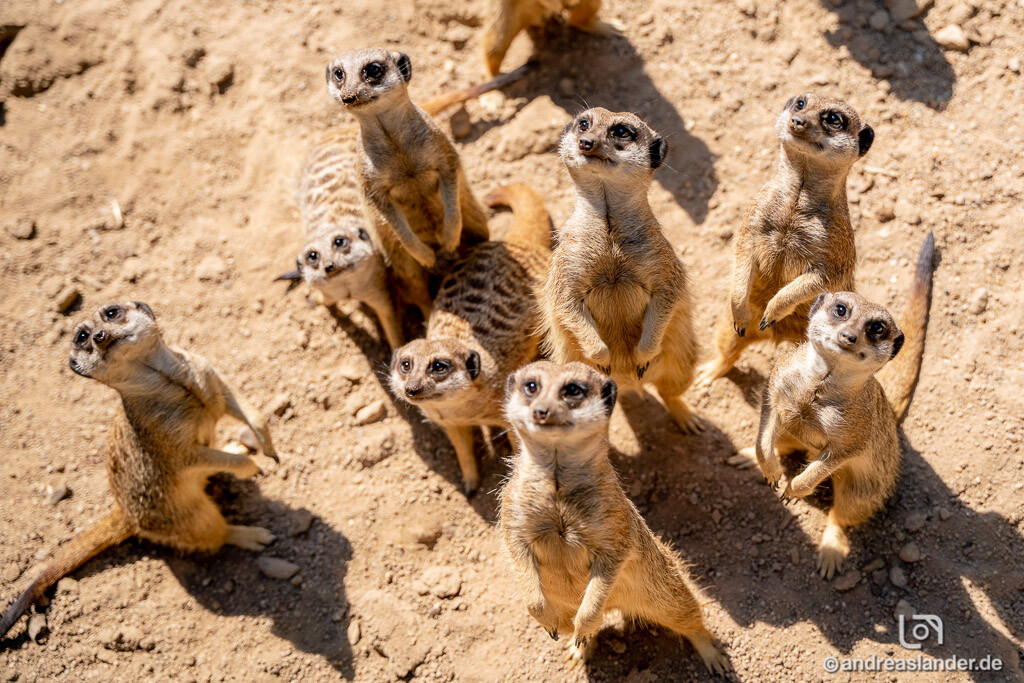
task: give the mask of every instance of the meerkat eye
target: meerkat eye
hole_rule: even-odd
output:
[[[75,339],[75,344],[80,345],[85,343],[88,339],[90,335],[89,331],[86,329],[82,329],[76,334]]]
[[[430,368],[432,373],[439,374],[447,372],[450,368],[451,364],[449,361],[441,359],[435,359],[431,364]]]
[[[806,102],[804,98],[798,98],[795,104],[794,109],[796,112],[801,110],[806,107]]]
[[[636,139],[636,131],[631,127],[625,124],[617,124],[610,129],[609,134],[613,137],[621,139],[634,140]]]
[[[399,368],[402,373],[406,374],[411,371],[412,364],[409,359],[402,359],[399,364]]]
[[[590,127],[590,122],[586,119],[581,119],[578,124],[578,130],[582,132],[587,131]]]
[[[364,79],[368,81],[377,81],[381,79],[386,70],[385,66],[379,62],[372,62],[364,67],[363,72]]]
[[[121,310],[118,306],[113,306],[108,308],[103,312],[103,316],[109,321],[117,319],[120,314]]]
[[[333,241],[333,245],[335,248],[342,249],[346,248],[349,244],[349,238],[341,236],[336,236]]]
[[[310,250],[306,256],[306,261],[311,265],[315,266],[319,259],[319,253],[315,250]]]
[[[847,312],[847,307],[842,303],[837,303],[834,308],[835,315],[840,318],[845,317]]]
[[[838,130],[844,129],[846,126],[846,121],[843,115],[834,111],[828,111],[823,116],[825,125],[833,129]]]
[[[370,237],[365,229],[360,228],[358,234],[359,238],[365,241],[370,241]]]
[[[562,394],[564,398],[574,399],[584,396],[586,392],[579,384],[573,383],[569,383],[564,386],[562,390]]]
[[[884,322],[880,321],[873,321],[867,325],[867,332],[871,335],[875,337],[881,336],[886,330],[886,326]]]
[[[336,82],[340,83],[343,82],[345,75],[344,69],[337,67],[332,70],[332,75]]]
[[[524,393],[528,396],[534,396],[539,390],[539,386],[536,381],[532,380],[528,380],[522,384]]]

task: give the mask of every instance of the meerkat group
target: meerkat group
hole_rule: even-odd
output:
[[[494,0],[482,40],[490,82],[413,103],[408,93],[413,61],[401,52],[375,48],[343,53],[326,66],[327,91],[355,121],[325,132],[312,147],[300,179],[299,204],[306,235],[294,269],[277,279],[307,284],[326,307],[351,298],[374,310],[391,353],[389,390],[444,430],[454,450],[467,496],[482,480],[474,450],[474,427],[508,429],[514,453],[500,497],[499,523],[511,573],[531,615],[553,638],[572,634],[566,658],[573,666],[586,659],[607,611],[663,626],[688,639],[710,672],[723,673],[730,661],[705,624],[701,593],[678,553],[654,535],[625,493],[609,458],[609,424],[620,391],[641,391],[650,384],[681,431],[696,434],[707,424],[686,401],[700,352],[687,273],[647,198],[652,178],[670,153],[666,139],[635,114],[595,107],[580,113],[562,130],[558,153],[576,194],[570,217],[553,227],[542,197],[524,184],[506,185],[485,196],[486,206],[512,208],[512,225],[501,240],[492,240],[484,205],[477,199],[456,148],[432,115],[523,78],[530,65],[499,76],[504,55],[516,33],[563,14],[573,27],[608,35],[616,27],[597,18],[598,0]],[[819,547],[820,576],[831,579],[851,550],[847,531],[880,511],[895,490],[901,460],[897,428],[906,413],[923,354],[934,263],[934,237],[923,244],[906,312],[898,324],[886,310],[854,292],[855,247],[845,187],[850,169],[873,145],[874,132],[846,102],[809,92],[788,100],[775,122],[780,155],[774,176],[754,200],[733,240],[729,306],[716,327],[714,359],[701,368],[698,384],[705,387],[729,372],[748,343],[760,340],[799,343],[776,361],[764,390],[756,446],[744,450],[774,490],[783,476],[783,459],[801,459],[802,470],[786,482],[782,501],[808,496],[828,479],[836,492]],[[260,471],[251,457],[212,448],[215,424],[225,413],[248,424],[265,456],[278,459],[265,420],[201,357],[164,343],[151,307],[134,302],[109,304],[79,324],[72,336],[70,369],[115,389],[123,401],[106,452],[113,507],[106,517],[66,545],[1,616],[0,637],[59,579],[103,550],[134,535],[184,551],[215,551],[227,543],[258,552],[274,538],[265,528],[228,524],[204,489],[208,477],[221,471],[248,478]],[[406,317],[410,306],[420,310],[424,328]]]

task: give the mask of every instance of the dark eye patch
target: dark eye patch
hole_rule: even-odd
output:
[[[315,250],[309,250],[306,255],[306,261],[309,265],[315,266],[319,260],[319,253]]]
[[[848,125],[848,119],[841,113],[833,110],[829,110],[822,113],[821,118],[822,125],[833,130],[845,130]]]
[[[452,367],[452,362],[446,359],[435,359],[431,364],[430,369],[432,373],[439,374],[448,372]]]
[[[562,387],[562,397],[568,399],[581,399],[587,396],[586,386],[576,382],[569,382]]]
[[[878,320],[874,320],[867,323],[865,327],[865,330],[868,337],[873,340],[878,340],[887,337],[888,327],[884,321]]]
[[[846,317],[848,312],[848,307],[842,302],[838,302],[833,306],[832,311],[833,315],[837,318],[842,319]]]
[[[386,66],[379,62],[372,62],[363,68],[363,78],[369,81],[377,81],[381,79],[386,72]]]
[[[612,126],[609,130],[611,137],[624,140],[635,141],[638,135],[637,130],[628,124],[620,123]]]
[[[74,342],[77,346],[83,344],[89,339],[90,334],[89,330],[86,328],[82,328],[76,333]]]

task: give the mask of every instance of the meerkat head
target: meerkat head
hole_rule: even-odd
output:
[[[898,353],[904,342],[904,335],[886,309],[852,292],[820,293],[810,310],[807,337],[821,356],[833,365],[838,364],[850,368],[856,368],[868,374],[876,372]]]
[[[789,99],[776,122],[776,132],[786,153],[806,160],[822,162],[841,168],[849,166],[867,153],[874,141],[874,132],[870,125],[862,123],[857,113],[845,102],[830,97],[812,94],[804,94]]]
[[[394,351],[391,364],[391,386],[396,395],[412,403],[457,400],[462,393],[474,389],[481,370],[481,358],[479,353],[464,342],[454,339],[418,339]]]
[[[343,277],[356,271],[376,254],[376,249],[367,231],[358,224],[348,223],[333,223],[320,230],[305,244],[296,261],[296,269],[278,277],[277,280],[304,281],[308,285],[315,288],[325,288],[334,278]]]
[[[579,443],[594,436],[606,434],[609,421],[617,399],[617,387],[614,381],[587,365],[576,362],[563,366],[547,361],[537,361],[521,368],[509,376],[506,386],[505,413],[508,420],[522,438],[547,445]]]
[[[591,108],[577,115],[563,130],[559,150],[560,157],[574,179],[590,176],[609,181],[620,182],[633,179],[648,182],[653,172],[663,164],[668,150],[667,142],[638,117],[631,113],[614,113],[602,108]]]
[[[75,373],[107,383],[116,379],[121,372],[131,374],[131,366],[140,359],[149,356],[160,342],[160,334],[152,309],[143,302],[110,303],[98,309],[94,315],[78,324],[74,330],[71,340],[70,367]]]
[[[408,98],[406,87],[412,75],[411,61],[407,55],[377,47],[343,53],[332,61],[326,68],[326,77],[329,94],[351,112],[358,113],[386,108],[397,97]]]

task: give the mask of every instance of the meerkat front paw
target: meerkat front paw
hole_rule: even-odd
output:
[[[732,312],[734,330],[739,337],[744,337],[746,332],[750,325],[752,316],[749,307],[735,307],[734,305]]]
[[[568,648],[564,658],[569,670],[575,669],[586,662],[589,656],[592,646],[592,639],[586,638],[574,637]]]
[[[261,527],[251,526],[229,525],[226,536],[225,543],[256,552],[264,550],[266,546],[275,540],[275,536],[268,530]]]
[[[827,525],[819,546],[817,565],[820,575],[824,579],[829,580],[836,574],[841,572],[846,558],[850,551],[849,539],[842,527],[830,521]]]
[[[765,481],[772,490],[776,490],[783,474],[782,466],[777,457],[773,453],[765,456],[763,460],[759,461],[759,467],[765,479]]]
[[[552,608],[550,603],[543,599],[541,601],[528,605],[528,612],[544,629],[553,640],[558,640],[559,636],[558,631],[558,616]]]

